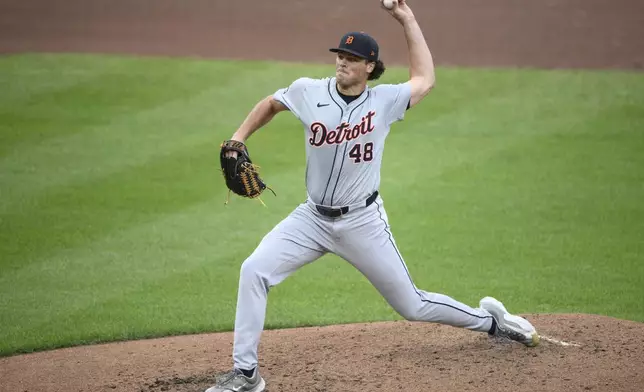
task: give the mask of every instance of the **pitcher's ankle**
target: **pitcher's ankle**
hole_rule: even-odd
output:
[[[245,377],[252,378],[254,375],[256,368],[256,367],[249,370],[243,369],[238,369]]]

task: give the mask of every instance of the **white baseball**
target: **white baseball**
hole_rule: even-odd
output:
[[[385,8],[390,9],[391,9],[397,4],[397,0],[382,0],[382,4],[383,4]]]

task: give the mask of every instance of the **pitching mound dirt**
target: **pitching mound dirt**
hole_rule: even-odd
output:
[[[445,326],[423,323],[393,322],[265,331],[260,349],[261,373],[268,383],[267,390],[271,392],[396,391],[418,392],[423,391],[567,391],[641,391],[644,384],[644,324],[605,317],[581,315],[527,315],[545,338],[538,347],[528,348],[513,342],[490,339],[487,335]],[[0,367],[3,371],[1,391],[14,392],[126,391],[147,392],[166,391],[197,392],[214,383],[217,376],[231,367],[232,333],[220,333],[107,344],[51,351],[0,359]]]

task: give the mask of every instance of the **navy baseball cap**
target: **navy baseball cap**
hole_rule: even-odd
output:
[[[376,62],[379,57],[379,48],[377,43],[374,38],[363,32],[350,32],[343,36],[338,47],[329,49],[332,52],[346,52],[367,60],[370,62]]]

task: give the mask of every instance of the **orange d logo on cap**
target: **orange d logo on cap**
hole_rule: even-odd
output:
[[[349,32],[343,35],[339,42],[339,46],[335,48],[330,48],[329,50],[336,53],[341,52],[345,52],[369,61],[372,62],[376,62],[379,58],[379,50],[377,42],[372,37],[365,33],[354,31],[353,32]]]

